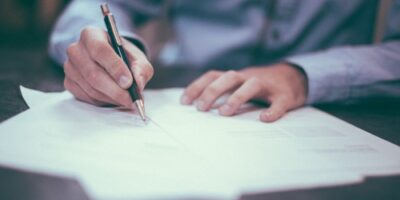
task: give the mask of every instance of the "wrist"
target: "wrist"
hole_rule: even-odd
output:
[[[288,62],[283,62],[285,63],[277,64],[282,67],[285,72],[286,76],[288,80],[291,84],[295,95],[298,99],[299,104],[304,105],[308,94],[308,82],[307,75],[302,67],[296,64]]]

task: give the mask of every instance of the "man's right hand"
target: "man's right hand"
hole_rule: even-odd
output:
[[[126,89],[130,87],[133,81],[132,74],[137,82],[140,91],[143,91],[146,84],[152,77],[154,72],[152,66],[142,51],[127,40],[123,40],[125,50],[130,61],[129,70],[123,61],[114,51],[109,42],[107,32],[99,28],[87,27],[81,33],[79,41],[71,44],[67,50],[68,59],[64,64],[64,70],[65,74],[64,87],[68,90],[78,99],[98,106],[113,105],[123,106],[129,108],[133,108],[131,97]]]

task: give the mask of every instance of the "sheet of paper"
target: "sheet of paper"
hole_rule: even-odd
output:
[[[248,111],[233,117],[221,117],[214,111],[207,113],[198,112],[191,106],[182,106],[178,102],[182,89],[166,89],[168,90],[146,91],[145,96],[147,112],[152,120],[145,126],[134,113],[108,108],[98,108],[75,100],[69,93],[49,94],[37,93],[22,89],[23,95],[31,109],[0,125],[0,164],[29,170],[73,176],[80,180],[94,198],[116,198],[135,197],[139,199],[147,198],[184,197],[202,197],[222,199],[230,199],[244,192],[272,191],[349,183],[360,181],[365,175],[396,174],[400,172],[400,152],[399,147],[372,135],[338,119],[313,108],[303,108],[292,112],[276,123],[262,123],[257,120],[260,109],[247,106]],[[49,99],[43,103],[38,99]]]
[[[20,90],[22,95],[23,96],[26,103],[30,108],[38,106],[51,99],[51,98],[56,97],[60,95],[60,93],[56,92],[52,92],[48,93],[35,90],[20,86]]]
[[[176,103],[170,103],[159,108],[153,118],[172,134],[197,152],[204,152],[205,157],[212,158],[214,162],[229,163],[235,166],[233,174],[242,166],[246,169],[266,169],[286,172],[289,170],[293,171],[330,169],[341,170],[356,170],[360,172],[371,173],[373,169],[388,168],[400,168],[400,158],[390,159],[399,154],[399,147],[374,136],[345,122],[311,107],[299,109],[288,114],[282,119],[274,123],[259,123],[258,118],[260,109],[241,114],[235,117],[220,117],[215,110],[211,113],[197,112],[193,106],[182,106]],[[181,90],[171,90],[163,97],[163,101],[174,102],[179,102]],[[296,165],[296,160],[307,163],[307,165]],[[255,167],[251,161],[259,161]],[[172,118],[170,113],[176,113]],[[243,158],[237,159],[242,154]]]
[[[2,164],[46,172],[78,177],[94,197],[109,198],[139,197],[170,196],[177,196],[198,195],[215,197],[214,193],[225,198],[233,195],[232,191],[227,191],[217,178],[212,182],[202,183],[202,176],[198,176],[198,174],[212,173],[192,152],[151,121],[145,125],[138,116],[133,113],[109,108],[100,108],[76,101],[69,93],[61,93],[58,97],[41,99],[51,99],[40,105],[33,105],[31,110],[4,124],[3,128],[0,133],[13,132],[12,136],[7,138],[7,144],[0,146],[0,156],[8,161]],[[30,121],[20,129],[6,128],[15,126],[22,121]],[[22,143],[14,143],[11,141],[22,141],[21,138],[25,138]],[[209,178],[218,176],[210,174]],[[40,98],[36,94],[34,98]],[[27,152],[22,151],[29,148]]]

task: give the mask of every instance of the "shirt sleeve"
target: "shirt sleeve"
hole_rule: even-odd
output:
[[[69,45],[79,39],[81,30],[85,27],[90,26],[98,27],[106,30],[102,14],[100,8],[101,3],[107,2],[114,16],[115,16],[120,35],[128,39],[141,49],[144,53],[148,53],[145,43],[139,36],[134,33],[135,28],[135,24],[141,23],[146,19],[152,16],[155,16],[159,9],[157,4],[151,7],[142,3],[144,5],[131,5],[130,1],[124,1],[120,0],[112,1],[90,0],[74,0],[67,7],[59,18],[54,27],[50,38],[48,51],[51,58],[53,58],[57,63],[62,64],[67,60],[66,50]],[[140,10],[133,10],[133,7]],[[137,16],[133,16],[136,11]],[[134,1],[138,3],[142,1]]]
[[[400,97],[400,11],[400,1],[396,1],[395,5],[392,8],[388,19],[387,28],[385,34],[385,39],[383,43],[374,45],[346,46],[333,48],[321,51],[287,58],[288,62],[302,67],[308,79],[308,90],[307,103],[311,104],[343,101],[358,98],[378,96],[385,97]]]
[[[289,58],[288,61],[302,67],[308,79],[308,92],[307,103],[310,104],[332,102],[348,100],[355,98],[374,96],[400,96],[400,41],[388,42],[375,46],[341,47],[319,52]]]

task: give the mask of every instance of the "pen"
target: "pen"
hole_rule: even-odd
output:
[[[122,40],[118,32],[117,25],[116,27],[115,19],[113,15],[110,11],[107,4],[105,3],[101,5],[101,9],[104,16],[104,19],[106,26],[111,42],[112,46],[114,50],[123,60],[128,68],[129,68],[130,64],[124,49],[123,47]],[[143,121],[146,121],[144,106],[143,100],[134,77],[132,73],[133,82],[130,88],[127,89]]]

